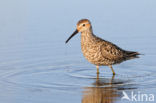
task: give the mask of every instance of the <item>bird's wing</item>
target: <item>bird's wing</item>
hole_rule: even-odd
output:
[[[124,51],[120,48],[114,44],[110,43],[112,42],[105,41],[101,46],[100,49],[102,54],[104,58],[106,58],[110,60],[115,60],[122,59],[124,54]]]

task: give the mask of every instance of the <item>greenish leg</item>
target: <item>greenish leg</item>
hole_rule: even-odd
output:
[[[114,76],[115,74],[115,72],[112,66],[113,65],[108,66],[110,67],[113,73]]]
[[[99,74],[97,73],[96,83],[97,82],[99,81]]]
[[[113,82],[113,81],[115,77],[115,75],[112,75],[111,84],[112,86]]]
[[[96,66],[97,70],[97,74],[101,73],[99,71],[99,66]]]

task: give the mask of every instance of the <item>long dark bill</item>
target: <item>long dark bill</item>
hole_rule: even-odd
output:
[[[65,43],[68,43],[69,40],[78,33],[78,30],[76,29],[71,36],[67,39]]]

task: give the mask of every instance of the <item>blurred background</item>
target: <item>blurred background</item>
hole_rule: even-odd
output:
[[[156,84],[155,74],[156,70],[155,57],[156,59],[156,12],[156,0],[98,0],[94,1],[88,0],[81,0],[77,1],[69,0],[17,0],[1,0],[0,3],[0,93],[0,101],[4,103],[58,103],[62,102],[69,103],[94,103],[103,100],[103,103],[125,103],[129,101],[121,101],[122,94],[122,90],[125,90],[129,92],[133,91],[140,91],[144,93],[151,93],[155,94]],[[90,20],[93,26],[94,34],[104,39],[112,42],[118,45],[122,48],[129,50],[137,51],[146,55],[141,55],[141,58],[125,62],[114,67],[117,74],[115,77],[112,77],[110,69],[107,67],[100,67],[100,80],[97,80],[97,78],[95,66],[87,62],[81,53],[80,40],[80,33],[76,36],[67,44],[65,44],[65,40],[69,37],[76,28],[76,23],[82,18],[86,18]],[[100,95],[106,95],[109,99],[98,96]],[[95,96],[100,97],[94,100]],[[87,94],[86,91],[92,91]]]

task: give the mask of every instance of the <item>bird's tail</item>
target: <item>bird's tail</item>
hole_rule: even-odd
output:
[[[140,53],[132,51],[126,51],[125,56],[126,61],[127,60],[137,58],[139,58],[139,55],[142,55]]]

